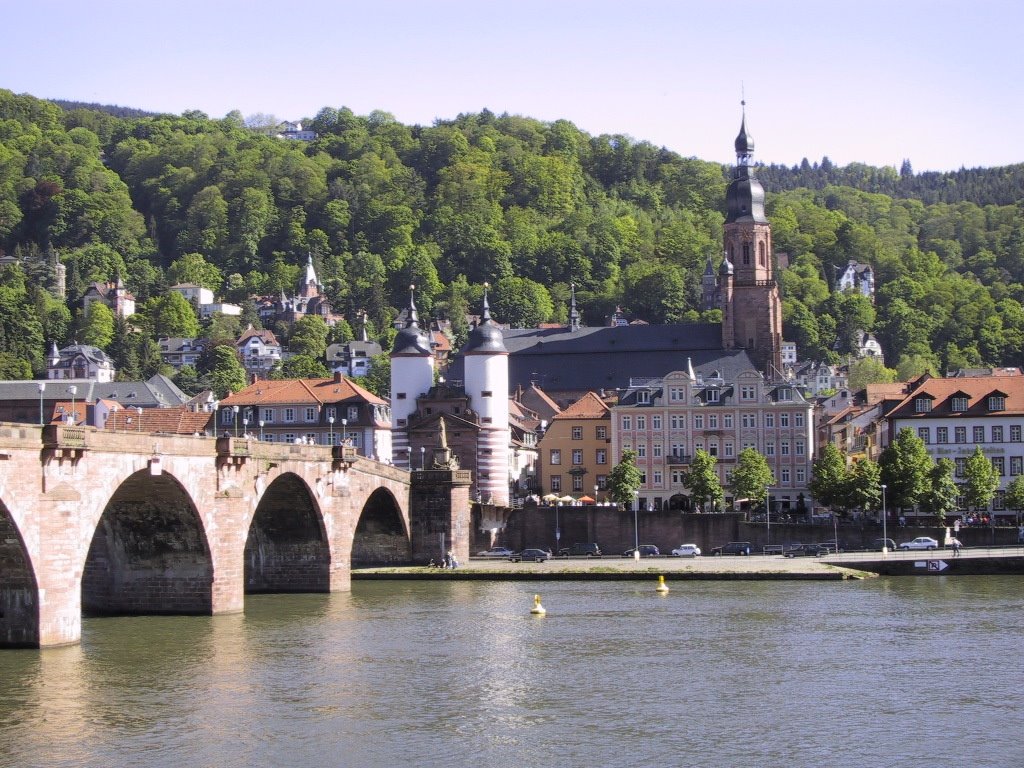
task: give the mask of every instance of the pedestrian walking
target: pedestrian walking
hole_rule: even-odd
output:
[[[955,558],[960,556],[961,550],[962,545],[958,538],[954,537],[950,541],[950,545],[953,551],[953,557]]]

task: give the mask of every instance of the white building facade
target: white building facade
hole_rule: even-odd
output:
[[[888,412],[889,444],[902,429],[908,428],[923,441],[932,459],[949,458],[955,463],[954,479],[959,483],[963,481],[967,459],[979,448],[996,469],[1000,482],[994,499],[983,512],[999,517],[1014,518],[1016,513],[1005,508],[1004,497],[1007,485],[1019,476],[1024,475],[1024,376],[982,376],[962,378],[933,378],[923,381],[909,393],[903,401]],[[961,498],[957,507],[965,507]]]

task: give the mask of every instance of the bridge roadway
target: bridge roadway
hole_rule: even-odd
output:
[[[359,456],[349,447],[262,443],[257,440],[106,431],[68,426],[34,427],[3,422],[0,426],[0,645],[41,647],[74,643],[80,639],[82,614],[225,613],[242,611],[245,592],[332,591],[350,589],[352,563],[407,563],[412,560],[410,528],[410,473]]]
[[[965,547],[957,557],[952,550],[943,548],[932,550],[897,550],[886,553],[855,551],[832,554],[819,558],[824,562],[835,566],[869,571],[883,575],[1024,575],[1024,546]]]

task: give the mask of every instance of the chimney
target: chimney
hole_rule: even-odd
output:
[[[341,371],[335,369],[333,379],[333,383],[338,384],[342,383],[344,377]]]

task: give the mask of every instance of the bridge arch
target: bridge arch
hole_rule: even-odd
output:
[[[322,514],[306,482],[297,474],[284,472],[273,480],[261,497],[249,526],[244,552],[244,584],[246,593],[301,592],[330,592],[330,575],[331,555],[329,541]]]
[[[38,587],[34,570],[21,534],[7,506],[0,500],[0,647],[39,647],[39,610]]]
[[[105,506],[93,534],[82,573],[81,602],[83,613],[95,615],[125,614],[212,614],[213,565],[209,546],[200,516],[189,494],[172,474],[165,472],[156,476],[143,470],[134,472],[120,483]]]
[[[353,539],[351,561],[352,567],[407,564],[411,562],[412,556],[410,536],[400,504],[391,491],[382,486],[374,490],[367,499],[361,511]]]

